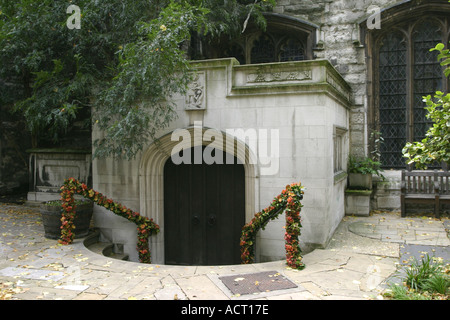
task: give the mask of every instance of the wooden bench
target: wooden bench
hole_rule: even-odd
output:
[[[440,205],[443,203],[450,203],[450,171],[422,170],[409,171],[403,170],[401,177],[401,216],[405,218],[406,214],[405,206],[406,202],[421,203],[434,203],[434,211],[435,217],[440,218]]]

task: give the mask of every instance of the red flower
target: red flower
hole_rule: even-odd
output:
[[[300,202],[303,193],[301,185],[294,183],[290,185],[287,185],[280,195],[276,196],[269,207],[257,213],[251,221],[243,227],[241,237],[241,257],[242,263],[250,263],[254,260],[253,253],[253,243],[245,241],[253,237],[254,237],[261,227],[267,224],[269,218],[276,218],[271,215],[273,211],[281,209],[278,214],[286,210],[286,229],[285,238],[286,260],[289,266],[296,268],[303,268],[304,266],[301,262],[300,250],[298,246],[298,237],[300,233],[300,224],[295,222],[299,221],[299,213],[302,206]]]
[[[127,219],[136,223],[139,221],[138,234],[138,249],[141,263],[150,263],[150,256],[148,244],[148,233],[153,231],[158,234],[160,227],[151,220],[142,217],[137,213],[130,210],[120,204],[116,204],[112,199],[108,199],[98,192],[88,188],[85,184],[80,182],[73,178],[70,178],[65,181],[64,185],[60,188],[61,192],[61,196],[63,212],[61,227],[61,237],[58,242],[65,245],[73,243],[74,233],[70,230],[74,229],[73,220],[75,215],[74,194],[77,193],[96,202],[99,205],[103,205],[114,213],[119,214],[126,213]]]

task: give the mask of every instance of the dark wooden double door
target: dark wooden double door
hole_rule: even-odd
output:
[[[226,164],[226,153],[223,152],[224,164],[204,164],[194,164],[194,151],[203,151],[204,147],[191,148],[192,159],[191,164],[174,164],[170,157],[164,166],[164,224],[165,264],[188,265],[213,265],[236,264],[240,263],[240,249],[239,245],[241,230],[245,222],[245,176],[243,164],[236,164],[236,157],[233,164]]]

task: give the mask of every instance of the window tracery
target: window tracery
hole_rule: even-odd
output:
[[[407,141],[421,141],[432,123],[426,116],[427,112],[424,108],[423,96],[432,95],[438,90],[445,91],[448,86],[448,81],[443,74],[443,69],[437,59],[437,53],[429,51],[439,43],[449,43],[449,17],[431,14],[421,19],[412,19],[405,21],[400,21],[388,28],[386,27],[373,37],[374,47],[373,69],[374,79],[373,101],[374,111],[373,128],[381,133],[385,141],[379,147],[381,155],[381,162],[384,168],[405,168],[406,164],[402,154],[402,150]]]
[[[316,40],[316,29],[319,27],[310,23],[291,17],[273,14],[267,16],[267,27],[265,31],[258,30],[250,25],[243,35],[237,39],[231,40],[228,38],[223,38],[216,41],[209,41],[205,39],[198,39],[194,37],[194,47],[191,51],[191,57],[194,59],[208,59],[234,57],[242,64],[250,64],[297,61],[314,59],[313,50]]]

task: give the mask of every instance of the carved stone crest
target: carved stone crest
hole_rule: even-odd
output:
[[[206,92],[206,76],[205,72],[195,72],[193,80],[189,86],[186,96],[185,101],[185,110],[202,110],[206,109],[206,98],[205,100]]]

